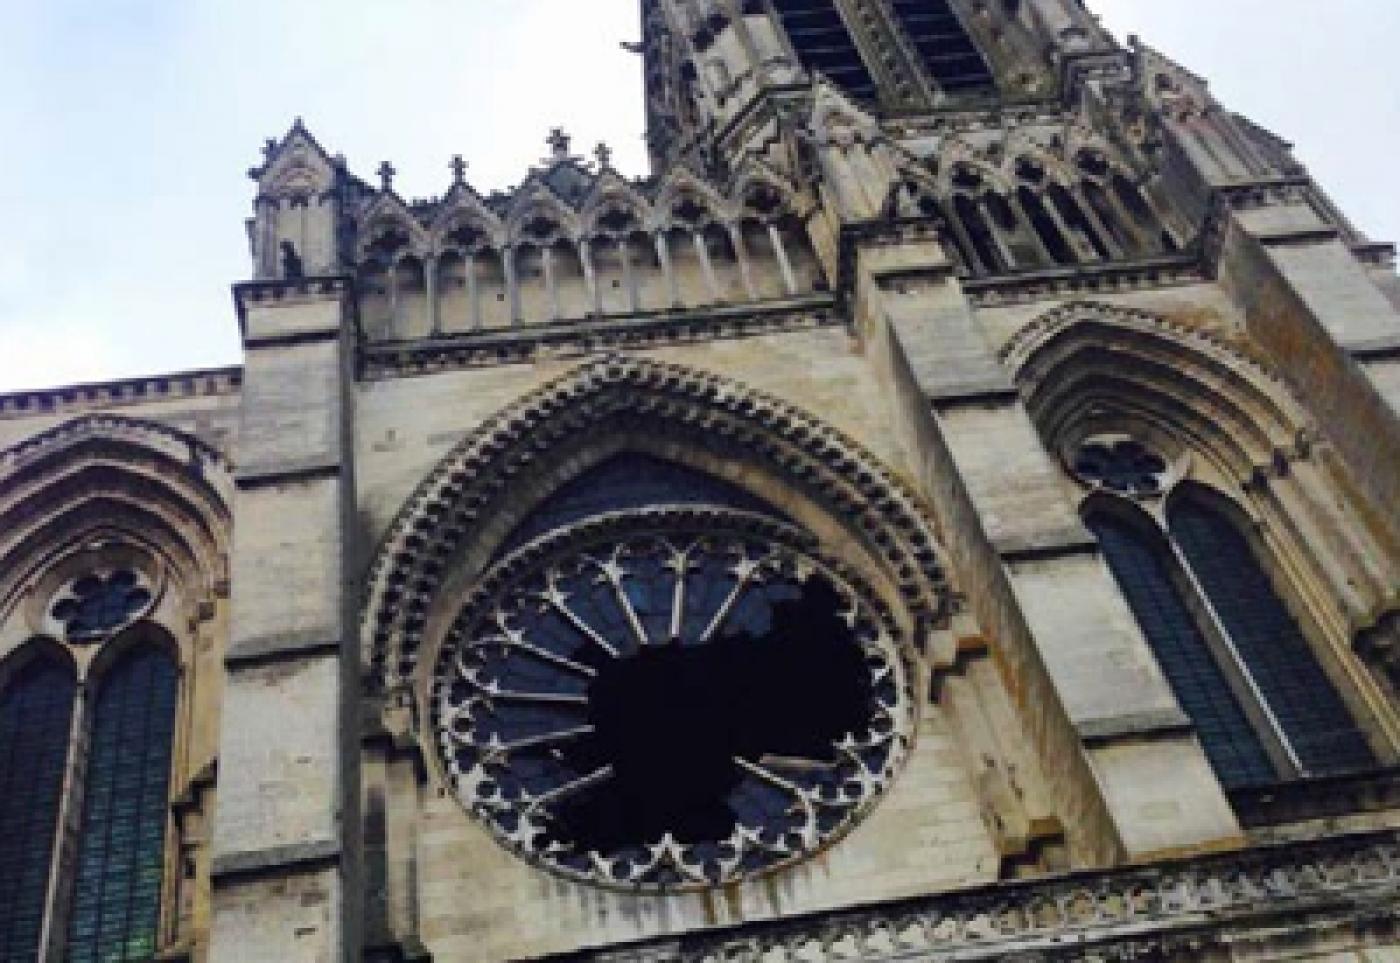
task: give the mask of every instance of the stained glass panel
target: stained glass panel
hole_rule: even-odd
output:
[[[1169,515],[1172,532],[1308,775],[1352,771],[1374,765],[1374,757],[1341,698],[1319,664],[1299,626],[1256,559],[1244,535],[1228,518],[1198,501],[1188,499],[1175,502]]]
[[[96,699],[68,948],[72,963],[149,960],[156,946],[167,810],[168,785],[178,683],[175,663],[165,654],[149,647],[130,651],[104,679]]]
[[[713,504],[771,515],[776,514],[764,502],[734,485],[689,467],[641,453],[626,453],[607,460],[567,483],[542,503],[509,538],[506,552],[554,529],[603,513],[665,505]]]
[[[1231,787],[1276,781],[1277,773],[1190,610],[1172,578],[1166,552],[1130,523],[1105,515],[1095,515],[1087,521],[1101,545],[1109,565],[1182,708],[1193,721],[1207,755],[1222,784]]]
[[[51,660],[37,659],[21,670],[0,695],[0,962],[30,963],[37,958],[50,865],[62,792],[76,682],[70,668]]]

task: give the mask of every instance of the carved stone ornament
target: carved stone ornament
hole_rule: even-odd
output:
[[[893,627],[871,596],[841,564],[823,557],[812,538],[780,521],[732,509],[692,505],[605,514],[534,540],[498,564],[462,606],[435,665],[429,710],[440,762],[457,799],[512,850],[576,881],[632,890],[698,889],[727,884],[809,857],[851,828],[890,783],[906,755],[913,728],[909,676]]]

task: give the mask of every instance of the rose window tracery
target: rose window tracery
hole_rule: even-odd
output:
[[[887,785],[907,750],[910,711],[905,668],[888,622],[851,577],[820,557],[808,538],[782,521],[706,505],[617,512],[589,519],[535,540],[499,563],[460,612],[437,661],[431,707],[442,765],[461,802],[512,848],[574,878],[626,888],[704,887],[730,882],[808,856],[851,826]]]
[[[130,568],[118,568],[111,571],[90,571],[70,580],[57,595],[49,610],[50,617],[63,627],[65,638],[71,642],[91,642],[99,640],[134,621],[148,609],[153,599],[153,590],[144,574]]]
[[[1073,460],[1073,469],[1080,478],[1089,483],[1119,494],[1137,497],[1159,495],[1165,488],[1169,466],[1168,461],[1160,454],[1132,438],[1095,438],[1084,442],[1075,454]]]

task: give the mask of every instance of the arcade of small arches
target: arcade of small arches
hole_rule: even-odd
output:
[[[685,174],[663,181],[651,196],[607,169],[595,176],[565,158],[517,192],[506,210],[498,211],[460,184],[426,226],[392,197],[383,194],[364,216],[357,252],[362,327],[372,340],[393,340],[551,322],[793,298],[822,290],[826,284],[796,213],[790,191],[773,180],[756,176],[742,179],[729,197]],[[582,199],[551,186],[554,181],[589,185]]]
[[[944,235],[965,276],[979,278],[1018,272],[1167,256],[1180,252],[1183,243],[1171,225],[1173,221],[1148,198],[1136,178],[1096,147],[1083,147],[1067,162],[1046,152],[1018,153],[1006,164],[995,168],[970,156],[955,155],[944,162],[945,172],[934,184],[921,172],[904,179],[896,209],[908,216],[937,216],[945,226]]]

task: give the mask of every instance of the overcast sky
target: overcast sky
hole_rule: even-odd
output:
[[[445,190],[451,154],[465,155],[472,183],[482,191],[512,185],[545,153],[543,138],[550,125],[565,124],[580,151],[607,139],[622,170],[643,173],[640,64],[618,44],[638,37],[634,0],[0,0],[0,131],[0,196],[6,220],[0,235],[0,391],[238,362],[239,353],[228,285],[249,273],[244,229],[253,187],[243,173],[259,159],[259,146],[301,116],[329,150],[346,154],[353,169],[367,178],[384,158],[398,166],[400,193],[420,197]],[[1362,228],[1381,240],[1400,239],[1400,194],[1393,189],[1400,125],[1400,2],[1388,0],[1090,0],[1120,37],[1132,32],[1210,79],[1218,97],[1299,146],[1299,153]]]

